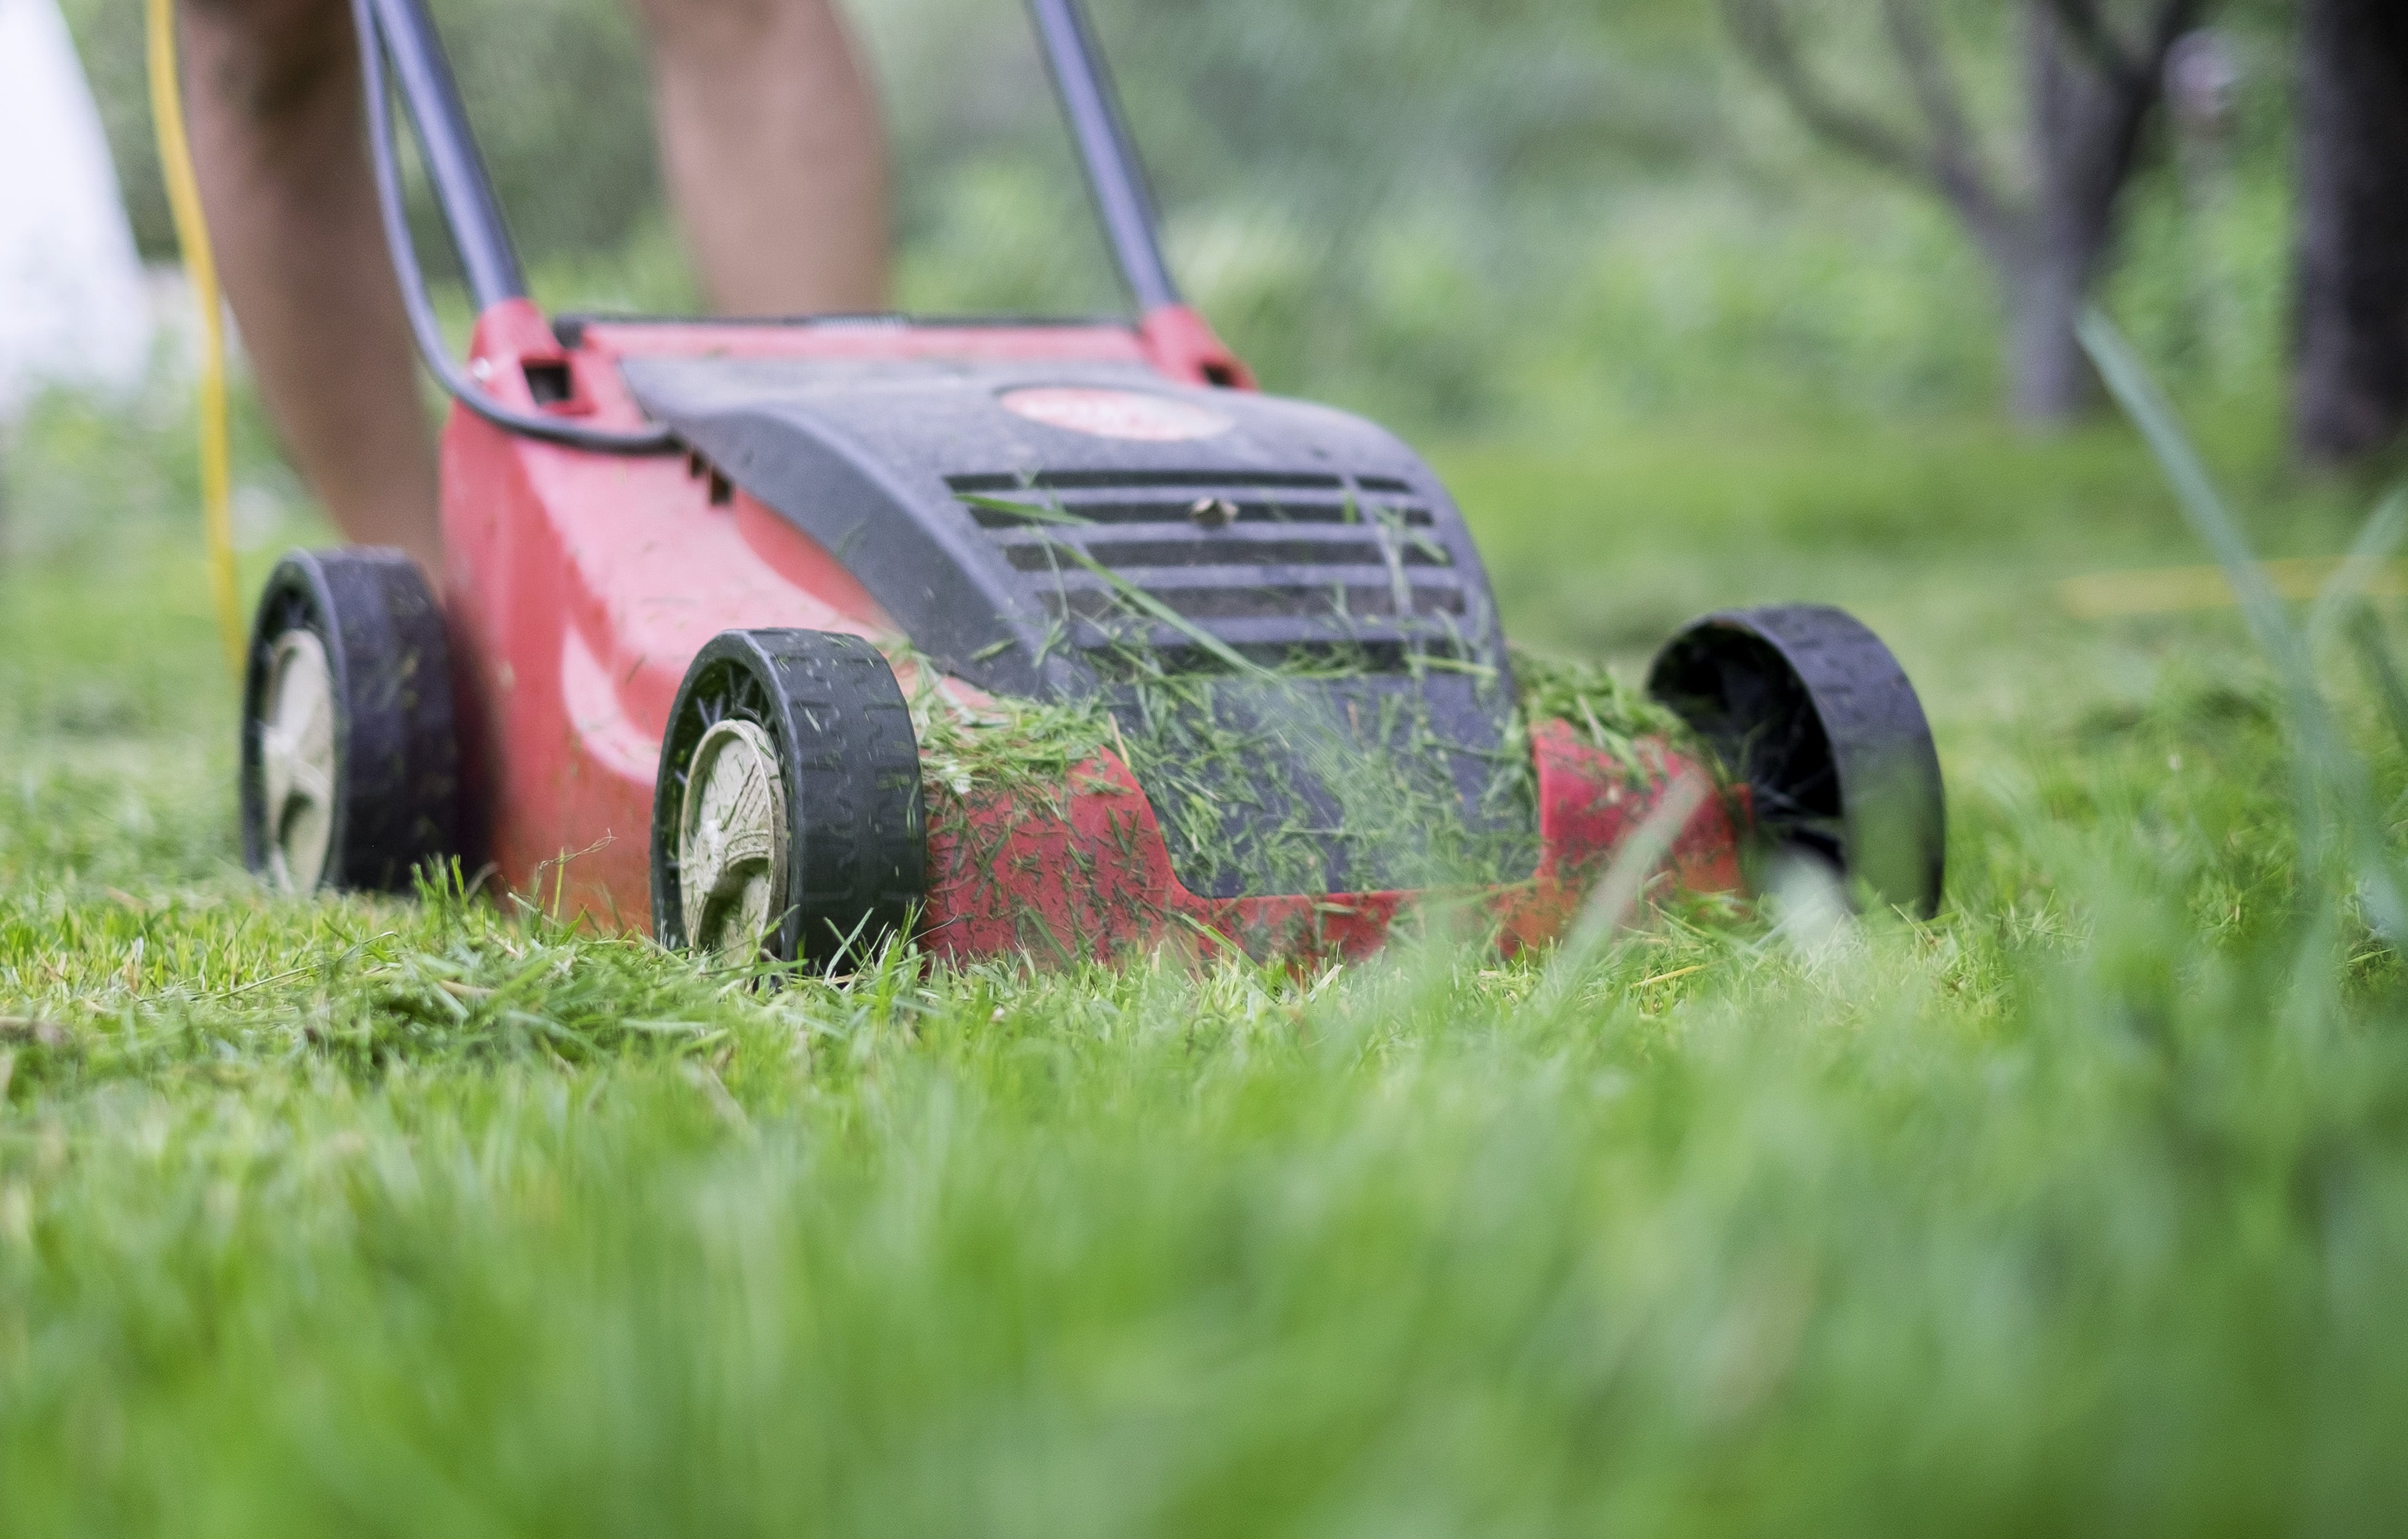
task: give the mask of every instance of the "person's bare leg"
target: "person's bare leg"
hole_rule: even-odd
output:
[[[401,548],[436,577],[442,565],[436,461],[416,383],[413,352],[380,223],[366,151],[362,89],[349,7],[339,0],[184,0],[182,26],[187,109],[197,175],[223,283],[265,399],[300,473],[351,541]]]
[[[709,297],[724,312],[748,314],[875,310],[885,304],[888,226],[885,142],[876,97],[832,0],[639,0],[652,42],[655,114],[668,188]]]

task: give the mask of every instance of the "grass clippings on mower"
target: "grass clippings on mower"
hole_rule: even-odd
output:
[[[1301,651],[1276,664],[1249,663],[1247,670],[1169,670],[1157,655],[1131,648],[1115,654],[1118,699],[1061,703],[998,697],[974,706],[954,702],[936,687],[937,669],[913,653],[895,653],[910,673],[933,834],[968,838],[972,806],[1011,802],[1025,816],[1065,816],[1074,770],[1111,749],[1148,791],[1183,882],[1205,892],[1234,869],[1268,880],[1262,891],[1326,891],[1328,872],[1370,866],[1405,875],[1397,885],[1426,890],[1486,886],[1527,877],[1535,859],[1532,726],[1563,720],[1580,742],[1611,755],[1636,789],[1662,777],[1662,761],[1645,740],[1709,765],[1713,761],[1679,719],[1601,667],[1515,651],[1516,705],[1502,743],[1477,762],[1479,795],[1467,798],[1455,773],[1462,750],[1444,742],[1418,691],[1392,691],[1349,720],[1335,719],[1326,698],[1299,686],[1350,674],[1346,659]],[[1324,799],[1317,809],[1294,769],[1303,764]]]

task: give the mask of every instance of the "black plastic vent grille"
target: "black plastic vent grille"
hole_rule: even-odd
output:
[[[953,476],[947,482],[979,529],[1028,585],[1037,609],[1066,628],[1071,648],[1091,654],[1145,648],[1168,668],[1226,663],[1197,632],[1257,662],[1291,661],[1301,654],[1371,672],[1405,672],[1415,660],[1464,658],[1464,633],[1484,631],[1434,511],[1398,478],[1300,473],[1152,470]]]
[[[1163,470],[1091,470],[954,475],[946,478],[954,492],[982,492],[1201,486],[1345,492],[1346,478],[1334,474],[1279,472]],[[1370,477],[1360,483],[1368,490],[1406,492],[1405,483],[1383,477]]]
[[[1095,561],[1114,568],[1163,566],[1323,567],[1387,567],[1390,546],[1368,531],[1362,537],[1303,539],[1274,530],[1268,538],[1247,538],[1261,531],[1232,529],[1212,539],[1164,538],[1151,534],[1134,538],[1122,530],[1075,542],[1062,540],[1054,531],[1039,530],[1026,536],[996,539],[1016,570],[1047,572],[1061,564],[1063,547],[1073,544]],[[1440,545],[1408,540],[1396,542],[1395,555],[1406,566],[1452,565],[1451,554]]]
[[[1193,524],[1196,502],[1215,500],[1210,495],[1143,501],[1092,498],[1065,499],[1042,490],[1016,489],[1013,492],[963,493],[974,519],[985,529],[1060,527],[1064,512],[1088,523],[1141,523],[1175,520]],[[1232,524],[1360,524],[1366,520],[1366,504],[1338,496],[1310,500],[1295,497],[1275,500],[1243,494],[1221,497]],[[1427,507],[1404,505],[1384,510],[1407,527],[1430,528],[1434,520]]]

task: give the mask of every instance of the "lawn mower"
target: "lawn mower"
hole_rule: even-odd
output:
[[[738,962],[830,968],[905,933],[934,956],[1102,957],[1168,944],[1300,960],[1363,953],[1418,901],[1444,896],[1483,915],[1508,949],[1558,934],[1599,874],[1629,848],[1680,888],[1737,891],[1772,856],[1818,861],[1864,900],[1931,914],[1942,891],[1942,788],[1914,691],[1880,640],[1837,609],[1791,606],[1712,614],[1671,638],[1654,665],[1637,727],[1518,682],[1478,552],[1445,487],[1396,436],[1346,412],[1268,395],[1174,287],[1128,129],[1077,0],[1031,0],[1030,12],[1135,319],[1098,322],[823,315],[775,321],[542,316],[531,301],[422,0],[354,0],[376,177],[393,260],[423,360],[455,402],[441,444],[446,592],[398,553],[356,549],[289,555],[267,582],[247,654],[240,799],[246,861],[285,889],[395,889],[449,859],[538,903]],[[408,233],[393,99],[404,107],[477,315],[465,367],[448,354]]]

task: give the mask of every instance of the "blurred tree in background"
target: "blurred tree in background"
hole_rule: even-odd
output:
[[[2347,461],[2383,449],[2408,429],[2408,7],[2398,0],[2310,0],[2305,8],[2300,88],[2302,127],[2299,358],[2296,424],[2301,449],[2316,460]]]
[[[1599,421],[1704,413],[1725,420],[1926,416],[1990,409],[2001,397],[2006,355],[1983,257],[1943,207],[1813,144],[1731,47],[1715,8],[1688,0],[1093,0],[1167,213],[1171,258],[1192,295],[1277,390],[1329,398],[1415,430],[1591,432]],[[882,82],[898,153],[898,298],[922,310],[1117,311],[1122,306],[1017,0],[861,0],[852,7]],[[622,0],[431,0],[540,298],[555,308],[681,308],[696,301],[658,190],[640,47]],[[2230,127],[2192,171],[2144,154],[2126,189],[2099,292],[2152,358],[2192,394],[2271,396],[2282,381],[2291,242],[2290,9],[2286,0],[2226,0],[2219,23],[2241,67]],[[103,106],[141,241],[154,258],[173,251],[144,102],[139,9],[110,0],[63,0]],[[1945,21],[1969,117],[2002,121],[2022,99],[2013,0],[1954,0]],[[1900,100],[1885,55],[1815,56],[1824,76],[1858,101]]]
[[[1741,47],[1807,126],[1826,141],[1936,194],[1953,210],[1990,268],[2005,320],[2013,408],[2028,421],[2059,424],[2084,413],[2095,400],[2094,378],[2075,335],[2075,323],[2113,252],[2128,186],[2141,165],[2144,134],[2163,93],[2169,57],[2209,7],[2205,0],[2150,0],[2128,23],[2102,0],[2021,0],[2009,20],[1997,6],[1980,8],[1978,36],[1993,57],[2020,52],[2021,153],[2002,158],[1971,108],[1944,31],[1949,8],[1936,0],[1881,0],[1873,17],[1852,6],[1850,15],[1879,29],[1917,126],[1898,126],[1892,114],[1854,105],[1824,79],[1801,50],[1787,0],[1724,0],[1723,11]],[[2001,20],[2017,35],[2015,49],[1999,46]]]

